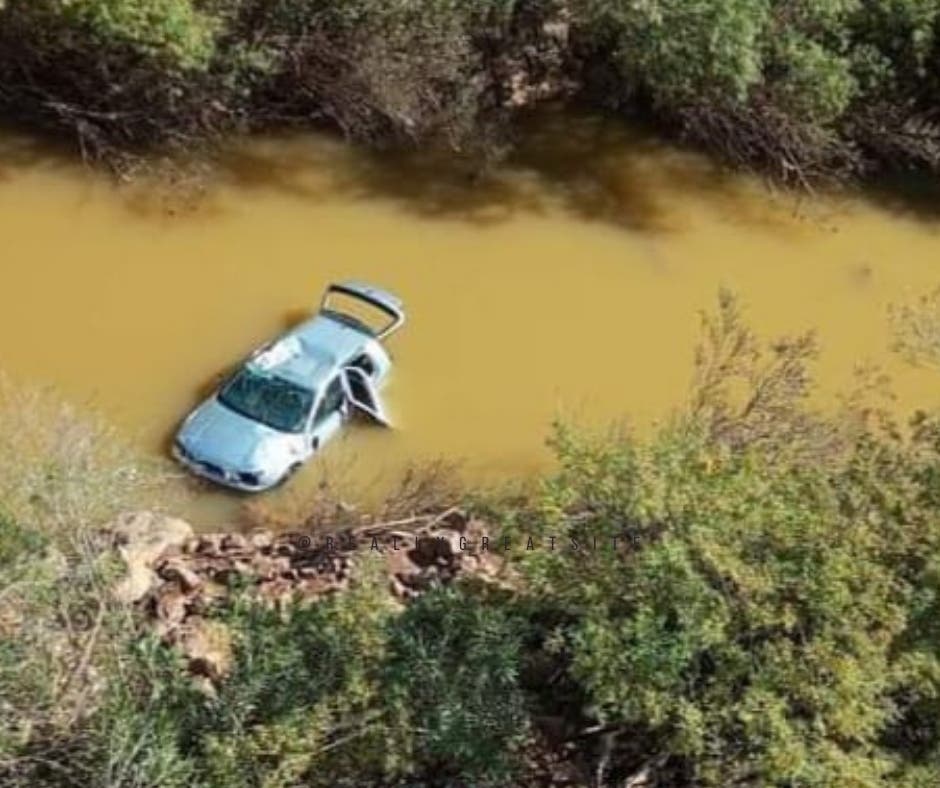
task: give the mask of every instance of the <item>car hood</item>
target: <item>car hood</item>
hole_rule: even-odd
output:
[[[218,400],[213,398],[205,402],[190,415],[179,432],[178,439],[188,453],[197,460],[208,461],[230,470],[247,471],[265,470],[282,466],[288,460],[297,441],[298,436],[280,432],[241,415],[221,404]]]

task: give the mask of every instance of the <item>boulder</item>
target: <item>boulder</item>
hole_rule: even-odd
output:
[[[114,596],[121,604],[132,605],[146,597],[159,581],[156,573],[146,565],[135,562],[127,562],[127,574],[117,582],[113,589]]]
[[[152,589],[157,579],[153,568],[160,556],[171,550],[179,550],[194,535],[191,526],[183,520],[145,511],[121,514],[108,530],[112,535],[118,552],[127,566],[127,574],[114,589],[115,596],[120,600],[129,604],[139,601]]]
[[[222,551],[246,551],[249,547],[248,540],[240,534],[236,533],[224,535],[221,544]]]
[[[274,541],[273,535],[267,531],[256,531],[250,534],[249,539],[252,547],[258,551],[269,551]]]
[[[158,570],[158,574],[165,580],[178,582],[184,591],[188,592],[192,592],[198,589],[202,584],[202,578],[194,571],[181,561],[177,560],[171,560],[162,564]]]

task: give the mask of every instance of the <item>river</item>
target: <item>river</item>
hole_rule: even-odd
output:
[[[147,452],[162,453],[177,423],[231,363],[310,312],[329,280],[362,278],[396,291],[407,304],[409,323],[391,343],[396,363],[387,400],[398,429],[353,428],[293,484],[301,492],[327,472],[366,488],[412,464],[442,457],[460,461],[466,478],[486,481],[523,477],[550,465],[545,439],[556,416],[594,424],[625,418],[643,430],[681,404],[687,392],[700,310],[713,307],[720,286],[737,290],[756,329],[772,334],[818,329],[822,347],[818,376],[822,404],[850,385],[855,364],[874,361],[892,376],[899,409],[933,405],[939,399],[936,379],[891,355],[887,307],[940,285],[940,225],[901,204],[859,197],[809,197],[773,193],[755,179],[729,175],[703,157],[671,148],[604,119],[557,117],[539,119],[521,133],[518,154],[486,176],[440,156],[364,153],[326,136],[271,138],[238,145],[221,157],[198,194],[144,181],[121,186],[23,138],[6,137],[0,145],[0,233],[3,261],[0,294],[0,368],[23,380],[52,384],[70,398],[101,410]],[[199,517],[231,520],[242,499],[206,491]]]

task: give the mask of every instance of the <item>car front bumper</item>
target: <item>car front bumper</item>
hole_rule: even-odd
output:
[[[251,484],[245,481],[239,473],[227,470],[216,464],[193,457],[175,442],[172,451],[174,458],[189,471],[198,476],[219,485],[244,492],[262,492],[275,486],[277,482],[264,483],[260,479],[258,484]]]

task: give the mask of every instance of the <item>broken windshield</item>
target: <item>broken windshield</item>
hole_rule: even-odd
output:
[[[222,404],[242,415],[279,431],[297,433],[304,429],[315,398],[314,392],[280,378],[265,374],[246,366],[239,371],[220,391],[218,398]]]

